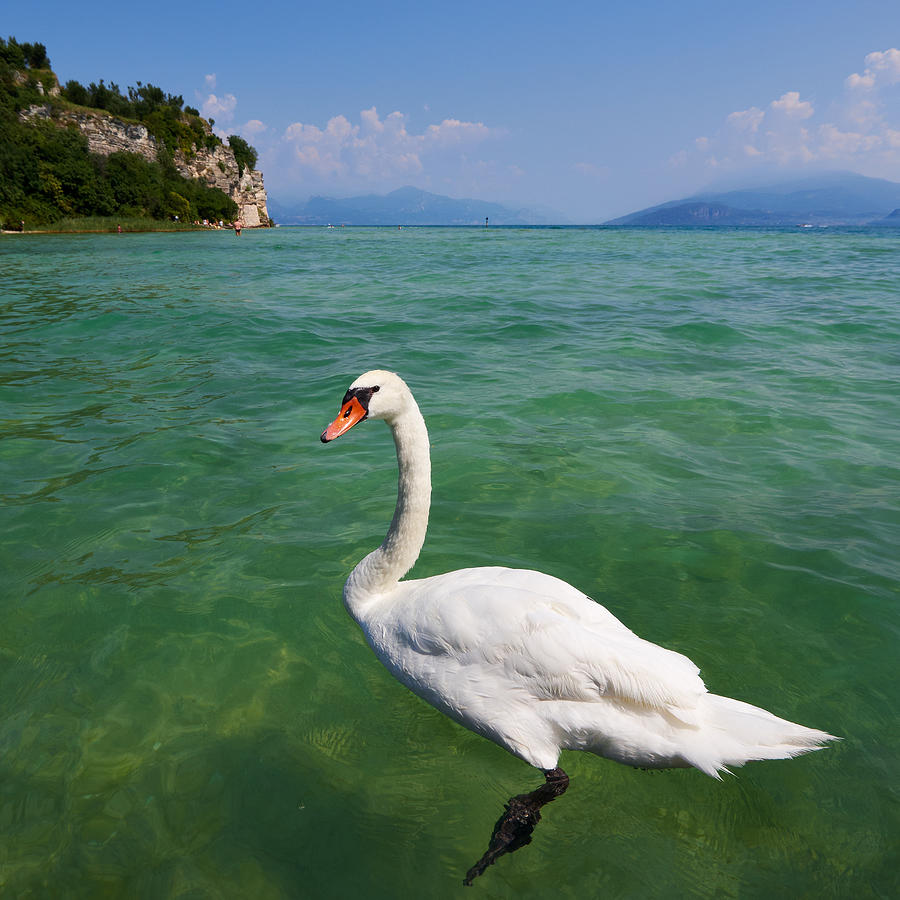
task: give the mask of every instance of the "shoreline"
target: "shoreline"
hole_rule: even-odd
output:
[[[119,232],[114,231],[93,229],[75,230],[54,230],[36,229],[23,232],[19,231],[0,231],[1,235],[68,235],[91,234],[132,234],[194,232],[210,231],[213,229],[196,228],[198,229],[151,229],[131,230]],[[217,229],[224,231],[229,229]]]
[[[124,234],[171,233],[225,232],[236,230],[231,227],[216,227],[197,226],[193,227],[165,228],[124,229],[120,232],[108,229],[65,229],[59,230],[39,228],[30,229],[25,231],[0,229],[0,235],[14,235],[21,236],[25,235],[50,234],[58,235],[63,234],[77,235],[82,234]],[[245,228],[241,229],[245,231],[258,230],[268,230],[263,227]]]

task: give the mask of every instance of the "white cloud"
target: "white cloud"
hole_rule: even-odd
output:
[[[503,132],[480,123],[449,119],[428,126],[419,135],[407,129],[407,116],[397,110],[382,119],[374,106],[359,113],[359,124],[353,124],[343,115],[333,116],[323,128],[313,124],[297,122],[287,127],[281,140],[289,152],[288,161],[292,168],[320,178],[377,181],[408,177],[424,172],[424,158],[450,154],[458,155],[471,147]]]
[[[213,117],[221,123],[229,122],[233,117],[237,102],[235,95],[231,94],[226,94],[219,98],[215,93],[211,93],[202,101],[201,111],[202,115],[207,118]]]
[[[792,118],[805,119],[809,118],[813,115],[814,111],[812,103],[807,101],[801,101],[799,92],[786,92],[779,100],[773,101],[770,105],[771,109]]]
[[[431,143],[444,146],[478,142],[490,136],[490,130],[482,123],[465,122],[455,119],[445,119],[439,125],[430,124],[423,138]]]
[[[727,116],[720,130],[711,136],[696,138],[693,149],[683,151],[672,158],[671,164],[681,166],[700,161],[707,167],[721,169],[738,169],[749,164],[804,165],[815,163],[842,164],[885,177],[900,178],[900,105],[884,103],[888,99],[896,99],[900,82],[900,50],[893,48],[867,54],[863,71],[849,76],[843,81],[843,91],[819,112],[817,105],[796,91],[788,91],[766,105],[736,111]]]
[[[729,126],[739,131],[754,133],[758,131],[760,125],[765,117],[765,113],[756,107],[752,107],[746,110],[738,111],[729,114],[726,121]],[[708,142],[708,138],[703,137],[696,140]]]
[[[204,90],[195,90],[195,96],[201,115],[208,119],[214,119],[218,127],[214,128],[215,133],[224,138],[229,132],[234,130],[232,124],[238,101],[235,95],[231,93],[225,93],[221,95],[216,93],[217,81],[216,72],[204,75]]]
[[[242,135],[247,136],[252,136],[260,134],[267,130],[267,126],[260,120],[256,119],[252,119],[247,122],[239,129]]]
[[[841,131],[835,124],[827,123],[819,128],[819,145],[818,150],[820,158],[827,159],[842,159],[877,150],[883,139],[877,135],[867,135],[857,132],[849,132]]]
[[[361,111],[360,116],[364,126],[370,130],[376,132],[383,132],[384,128],[384,124],[379,119],[376,108],[374,106],[369,109]]]
[[[847,77],[845,84],[851,89],[862,88],[872,88],[875,83],[875,79],[873,75],[867,74],[861,75],[854,73]]]
[[[855,73],[850,75],[846,80],[847,87],[854,89],[871,89],[879,85],[892,85],[900,82],[900,51],[896,48],[891,48],[885,51],[878,51],[868,54],[865,58],[866,67],[862,75]]]

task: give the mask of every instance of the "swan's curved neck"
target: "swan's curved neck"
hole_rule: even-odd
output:
[[[424,542],[427,529],[431,491],[431,472],[428,434],[424,420],[415,402],[410,398],[410,405],[402,415],[390,423],[396,448],[398,464],[398,498],[392,522],[385,538],[380,547],[370,553],[354,568],[345,585],[344,602],[355,617],[367,600],[390,591],[415,563]]]

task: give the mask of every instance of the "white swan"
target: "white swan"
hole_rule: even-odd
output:
[[[563,581],[540,572],[499,567],[468,568],[418,580],[400,581],[417,559],[425,539],[431,496],[429,441],[425,423],[408,385],[394,373],[376,370],[360,376],[346,392],[339,415],[320,437],[328,443],[364,419],[384,419],[392,430],[400,470],[395,514],[383,543],[355,566],[344,587],[344,601],[378,658],[399,681],[449,717],[543,771],[553,790],[539,798],[537,806],[564,791],[569,779],[557,766],[561,749],[584,750],[626,764],[647,768],[694,767],[711,776],[751,760],[787,758],[818,749],[834,736],[787,721],[746,703],[708,693],[695,665],[687,657],[639,638],[602,606]]]

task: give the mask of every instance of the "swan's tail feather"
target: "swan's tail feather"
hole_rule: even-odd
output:
[[[728,771],[728,766],[741,766],[747,761],[790,758],[823,748],[828,742],[841,739],[822,731],[802,726],[780,718],[765,710],[737,700],[708,693],[703,700],[704,726],[699,729],[697,747],[686,756],[689,763],[713,777],[720,778],[720,771]]]

